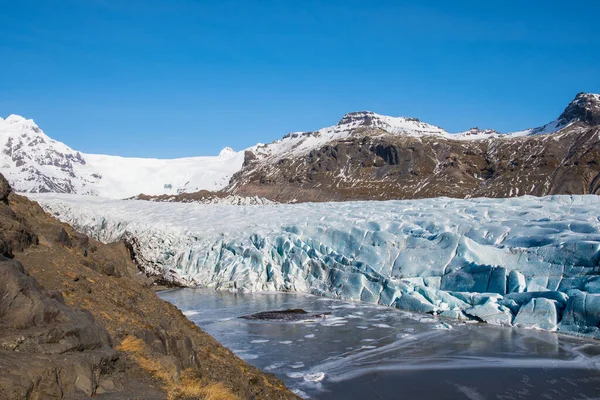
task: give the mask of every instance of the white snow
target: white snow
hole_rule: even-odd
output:
[[[211,205],[112,200],[100,198],[51,194],[30,195],[50,212],[79,230],[104,242],[135,238],[132,243],[138,261],[146,270],[180,282],[236,291],[295,291],[366,302],[463,319],[474,318],[497,324],[512,324],[520,308],[535,298],[545,298],[557,303],[565,312],[562,322],[560,312],[552,322],[545,310],[542,321],[536,321],[529,309],[519,320],[519,326],[559,326],[558,330],[600,337],[600,286],[597,275],[600,252],[600,197],[589,195],[456,200],[445,198],[405,201],[332,203],[250,206]],[[322,323],[341,326],[348,321],[329,318]]]
[[[114,156],[83,154],[84,158],[87,162],[91,171],[98,171],[103,177],[93,186],[98,195],[115,198],[123,198],[142,193],[150,195],[165,194],[184,192],[195,192],[201,190],[218,190],[224,188],[228,183],[232,175],[240,169],[243,162],[243,153],[229,153],[225,156],[211,157],[197,157],[173,159],[161,159],[127,158]]]
[[[17,192],[36,192],[41,191],[68,192],[117,198],[131,197],[142,193],[150,195],[167,194],[176,194],[180,192],[194,192],[200,190],[218,190],[224,188],[233,174],[241,168],[244,158],[244,152],[235,152],[230,148],[224,148],[219,156],[196,157],[172,159],[130,158],[114,156],[79,153],[62,143],[50,138],[32,121],[19,116],[12,115],[4,120],[0,118],[0,160],[3,173]]]
[[[541,127],[536,128],[532,128],[520,131],[514,132],[507,135],[510,137],[519,137],[537,135],[541,135],[554,133],[560,130],[569,126],[571,124],[562,125],[557,121],[559,120],[555,120]]]

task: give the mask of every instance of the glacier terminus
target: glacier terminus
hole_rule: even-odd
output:
[[[437,198],[416,200],[286,204],[239,206],[222,204],[165,203],[60,194],[28,194],[47,211],[81,231],[103,242],[125,239],[131,247],[137,263],[146,272],[189,286],[200,286],[239,292],[276,291],[309,293],[334,298],[371,303],[453,319],[552,331],[600,339],[600,197],[592,195],[558,195],[539,198],[530,196],[501,199],[478,198],[468,199]]]

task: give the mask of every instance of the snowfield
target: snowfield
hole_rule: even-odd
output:
[[[600,338],[600,196],[564,196],[461,200],[446,198],[407,201],[286,204],[258,206],[236,206],[220,204],[189,204],[112,200],[95,197],[49,194],[30,195],[49,212],[83,232],[104,242],[126,239],[132,244],[138,263],[148,271],[187,284],[242,291],[296,291],[390,306],[452,318],[481,320],[490,323],[558,331]]]
[[[12,115],[5,119],[0,118],[0,160],[2,171],[16,192],[44,192],[73,193],[85,195],[96,195],[113,198],[128,198],[142,193],[148,195],[173,194],[203,190],[219,190],[227,186],[232,175],[241,169],[244,158],[244,151],[236,152],[227,147],[217,156],[192,157],[173,159],[131,158],[105,155],[87,154],[76,151],[64,144],[50,138],[31,120],[16,115]]]

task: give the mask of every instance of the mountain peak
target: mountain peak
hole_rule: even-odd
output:
[[[360,127],[367,127],[380,129],[393,134],[399,134],[415,136],[428,135],[440,135],[444,136],[449,134],[442,129],[436,126],[423,122],[416,118],[402,117],[393,117],[382,115],[369,111],[358,111],[345,114],[335,127],[336,129],[351,130]]]
[[[19,115],[11,114],[6,119],[0,118],[0,122],[1,126],[0,132],[4,136],[8,134],[17,135],[17,134],[28,133],[35,135],[43,134],[41,130],[34,121],[35,120],[25,118]]]
[[[473,127],[468,130],[454,135],[453,134],[453,138],[469,138],[473,139],[478,138],[486,138],[497,137],[501,134],[495,130],[491,129],[481,129],[478,127]]]
[[[27,119],[19,115],[14,114],[10,114],[4,121],[4,122],[12,124],[20,123],[28,121]],[[33,122],[32,119],[31,122]]]
[[[582,92],[577,94],[574,100],[570,102],[557,121],[559,126],[565,126],[573,122],[582,122],[592,126],[596,125],[600,125],[600,94],[594,94]]]
[[[377,119],[381,116],[371,111],[357,111],[353,112],[346,113],[338,123],[337,125],[345,125],[358,123],[360,125],[364,126],[368,126],[372,125],[373,119]]]
[[[392,117],[383,115],[370,111],[357,111],[353,112],[346,113],[338,123],[337,125],[358,124],[362,126],[370,126],[374,125],[378,126],[381,123],[389,124],[391,120],[392,121],[399,121],[420,123],[421,122],[418,118],[400,117]]]

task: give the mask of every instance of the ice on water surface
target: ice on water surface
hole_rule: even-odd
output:
[[[350,303],[338,300],[326,302],[315,296],[290,293],[225,293],[207,289],[185,289],[160,292],[161,297],[182,309],[202,308],[204,313],[192,316],[191,320],[237,354],[257,367],[275,374],[290,388],[304,393],[303,397],[329,400],[359,398],[397,399],[400,393],[407,398],[471,399],[457,391],[453,384],[463,384],[482,394],[480,398],[514,398],[509,393],[519,391],[521,399],[558,398],[556,390],[567,391],[559,398],[595,398],[600,385],[598,345],[593,340],[577,338],[540,331],[504,328],[485,324],[463,324],[458,321],[382,307],[366,303]],[[308,322],[261,321],[233,318],[269,309],[288,309],[295,307],[315,312],[332,312],[327,319],[344,320],[345,324],[316,324]],[[436,392],[419,397],[423,384],[417,378],[424,373]],[[495,387],[481,377],[483,370],[495,371],[491,374],[503,377]],[[539,386],[539,394],[522,392],[533,389],[525,379],[546,379]],[[545,381],[555,376],[561,378],[553,385]],[[453,371],[463,371],[460,375],[444,378]],[[362,319],[348,318],[360,312]],[[503,379],[511,371],[515,371],[511,379]],[[384,376],[393,376],[386,385]],[[353,390],[344,390],[350,384]]]
[[[552,330],[599,338],[600,310],[600,197],[586,195],[463,200],[446,198],[403,201],[330,203],[285,205],[243,206],[156,203],[47,194],[32,196],[49,212],[95,238],[107,242],[125,238],[132,243],[137,259],[148,272],[164,274],[167,278],[192,284],[242,292],[265,291],[294,291],[369,303],[466,320],[480,320],[493,324]]]

